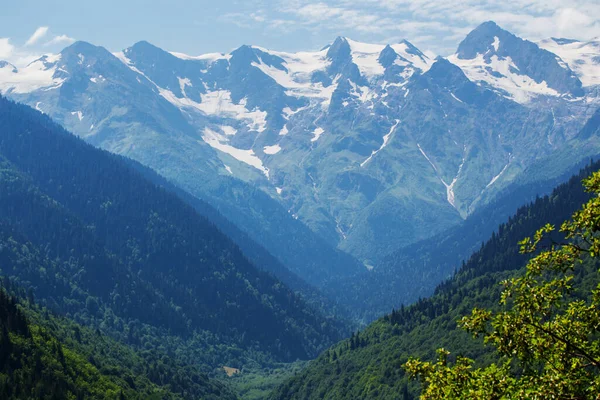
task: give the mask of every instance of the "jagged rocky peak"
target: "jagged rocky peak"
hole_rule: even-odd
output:
[[[341,36],[336,38],[334,42],[329,46],[327,53],[327,58],[334,60],[347,59],[351,57],[351,49],[349,44],[347,38]]]
[[[395,61],[398,57],[398,55],[394,49],[388,44],[385,47],[381,52],[379,56],[378,61],[384,68],[387,68],[394,64]]]
[[[77,41],[64,49],[60,52],[63,56],[67,56],[73,54],[103,55],[110,54],[106,49],[100,46],[96,46],[90,43],[83,41]]]
[[[285,60],[280,57],[270,53],[269,51],[258,47],[247,45],[243,45],[236,49],[231,54],[231,59],[230,59],[232,66],[247,67],[253,65],[265,64],[267,66],[276,68],[280,70],[287,71],[285,64]]]
[[[450,95],[453,99],[450,101],[469,104],[475,107],[483,106],[489,99],[495,96],[486,96],[486,90],[481,88],[471,81],[468,78],[460,68],[446,59],[441,57],[437,57],[431,68],[418,79],[417,85],[424,89],[428,89],[436,93],[441,97]]]
[[[518,38],[500,27],[493,21],[489,21],[483,23],[473,30],[467,36],[459,45],[457,53],[458,58],[463,59],[472,59],[476,57],[480,54],[498,53],[501,47],[506,47],[503,43],[507,40],[514,40]]]
[[[453,64],[446,59],[442,57],[437,57],[431,67],[424,75],[431,78],[435,79],[441,83],[445,86],[452,87],[454,83],[459,82],[461,84],[469,80],[468,79],[463,72],[459,67]]]
[[[353,60],[352,51],[349,39],[344,37],[337,37],[333,43],[329,47],[327,51],[326,56],[330,63],[327,69],[327,76],[324,76],[321,71],[315,71],[311,80],[314,82],[322,82],[325,86],[329,86],[336,76],[340,76],[344,79],[349,79],[355,83],[366,84],[366,83],[358,67]]]
[[[259,61],[256,54],[255,50],[252,46],[248,45],[243,45],[231,52],[231,57],[232,55],[231,61],[233,62],[246,63],[257,62]]]

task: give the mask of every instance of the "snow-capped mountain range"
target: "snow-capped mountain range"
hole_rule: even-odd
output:
[[[340,37],[320,51],[289,53],[245,45],[227,54],[187,55],[163,50],[143,41],[117,54],[87,43],[77,42],[56,55],[45,56],[22,69],[0,62],[0,89],[3,94],[48,114],[86,140],[105,149],[137,159],[175,181],[190,192],[210,202],[277,255],[261,225],[271,218],[260,206],[249,207],[248,195],[256,188],[267,194],[262,201],[277,203],[292,218],[303,222],[325,241],[356,256],[368,266],[376,265],[379,258],[400,246],[434,234],[457,223],[534,166],[555,156],[555,170],[544,173],[558,175],[583,159],[600,153],[597,137],[580,140],[576,134],[600,105],[600,42],[551,39],[535,43],[519,38],[488,21],[474,30],[460,43],[456,55],[431,59],[408,41],[387,45],[366,44]],[[274,224],[267,227],[271,231],[281,229]]]

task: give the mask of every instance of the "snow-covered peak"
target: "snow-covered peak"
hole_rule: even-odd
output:
[[[316,71],[323,71],[330,65],[331,61],[327,59],[327,51],[326,49],[314,52],[298,52],[294,53],[274,51],[259,47],[253,46],[257,49],[261,51],[278,57],[284,60],[286,69],[289,71],[290,75],[298,77],[300,79],[310,80],[311,74]]]
[[[575,72],[584,86],[600,85],[600,38],[596,38],[589,41],[582,41],[560,38],[550,38],[537,43],[540,47],[553,53],[560,57],[559,63],[564,62],[571,70]]]
[[[524,40],[501,28],[495,23],[490,21],[482,24],[472,31],[460,44],[456,54],[447,58],[453,63],[461,67],[468,77],[479,84],[487,86],[520,103],[528,103],[534,98],[540,96],[557,96],[572,98],[579,98],[584,95],[581,82],[572,70],[554,54],[529,41]]]
[[[193,56],[177,52],[165,52],[146,42],[140,42],[125,51],[113,54],[131,68],[148,76],[159,86],[172,92],[179,98],[185,97],[180,88],[179,80],[188,79],[191,83],[186,87],[193,87],[200,91],[221,87],[224,77],[233,73],[244,75],[252,70],[247,68],[257,68],[285,89],[287,95],[297,98],[315,98],[326,107],[329,103],[337,82],[348,79],[363,86],[372,79],[378,79],[387,74],[385,79],[408,79],[415,71],[426,72],[434,62],[408,42],[404,41],[391,45],[369,44],[342,37],[338,37],[332,44],[318,51],[292,52],[275,51],[257,46],[243,45],[228,54],[214,53]],[[154,70],[161,70],[165,68],[178,71],[170,80],[160,79]],[[387,48],[387,64],[380,59]],[[185,65],[180,62],[198,62],[199,66]],[[164,77],[166,71],[162,71],[160,76]],[[200,99],[197,95],[195,101]]]
[[[381,60],[382,54],[392,48],[393,52],[387,54],[386,59],[394,58],[391,63],[400,66],[410,66],[422,72],[428,71],[434,61],[425,55],[409,42],[405,40],[391,45],[373,44],[360,42],[344,37],[339,37],[331,44],[318,51],[310,52],[298,52],[294,53],[275,51],[255,46],[251,47],[263,53],[278,57],[285,61],[284,66],[289,72],[294,81],[308,82],[314,73],[327,70],[330,66],[349,62],[355,64],[360,72],[361,76],[368,79],[383,76],[387,67],[387,63]]]
[[[251,66],[259,69],[285,89],[288,96],[316,100],[325,110],[329,106],[333,94],[340,84],[348,86],[351,92],[373,93],[368,90],[369,82],[381,79],[395,83],[409,79],[416,72],[425,73],[434,62],[409,42],[404,41],[391,45],[373,44],[360,42],[344,37],[338,37],[333,43],[319,51],[294,53],[275,51],[255,46],[235,50],[245,54],[245,59],[251,60]]]
[[[29,93],[38,89],[45,89],[49,90],[57,88],[61,86],[64,80],[55,76],[57,71],[57,64],[61,57],[60,55],[48,54],[32,62],[24,68],[18,69],[8,62],[0,62],[0,93],[4,94],[9,93],[21,94],[24,93]]]
[[[391,46],[397,54],[404,59],[409,61],[413,65],[418,68],[423,72],[425,72],[433,65],[434,61],[419,50],[411,43],[406,40],[402,40],[400,43],[392,45]]]

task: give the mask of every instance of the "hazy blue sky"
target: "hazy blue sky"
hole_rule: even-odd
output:
[[[121,50],[140,40],[147,40],[167,50],[196,54],[211,52],[226,52],[242,44],[254,44],[278,50],[312,50],[322,47],[340,35],[367,42],[393,42],[405,37],[422,50],[444,55],[451,54],[462,38],[473,28],[483,21],[494,20],[503,27],[531,40],[553,36],[585,39],[600,36],[600,0],[513,0],[491,1],[469,0],[364,0],[360,1],[338,0],[321,1],[289,0],[228,1],[158,0],[72,0],[50,1],[17,0],[4,2],[0,8],[0,58],[18,62],[40,53],[58,51],[74,40],[85,40],[105,47],[112,51]]]

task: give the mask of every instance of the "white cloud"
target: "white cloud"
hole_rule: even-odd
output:
[[[45,36],[48,32],[48,28],[47,26],[43,26],[36,29],[36,30],[27,41],[24,46],[30,46],[35,44],[36,43]]]
[[[44,46],[59,45],[66,45],[75,42],[75,39],[63,34],[64,35],[59,35],[55,36],[50,40],[44,44]]]
[[[39,27],[23,46],[16,46],[12,44],[10,38],[0,38],[0,61],[7,61],[20,68],[41,57],[44,52],[41,49],[40,44],[41,40],[49,34],[49,27]],[[66,45],[72,43],[76,40],[64,34],[62,35],[55,35],[50,39],[43,43],[43,47]]]
[[[489,20],[493,20],[505,28],[521,36],[534,40],[545,38],[549,36],[561,36],[574,38],[587,39],[600,35],[600,3],[596,0],[571,0],[567,2],[560,0],[514,0],[510,1],[450,0],[381,0],[377,2],[391,13],[407,10],[411,18],[419,20],[431,20],[441,22],[449,26],[473,28],[480,23]],[[374,4],[374,0],[365,0]]]
[[[273,0],[268,6],[257,7],[253,2],[248,2],[250,11],[238,14],[228,21],[249,28],[263,27],[278,30],[284,33],[295,31],[308,31],[315,38],[325,38],[329,40],[338,35],[348,36],[361,41],[385,43],[390,38],[407,39],[419,47],[430,49],[437,54],[448,55],[454,52],[459,42],[473,29],[482,22],[493,20],[506,29],[526,39],[537,40],[553,36],[584,39],[600,36],[600,1],[593,0],[505,0],[363,0],[359,2],[355,0]]]
[[[16,66],[21,67],[28,64],[35,59],[40,56],[29,51],[25,51],[11,44],[10,38],[0,38],[0,61],[7,61]]]
[[[331,6],[325,3],[311,3],[298,7],[290,6],[285,9],[287,12],[294,15],[300,19],[300,23],[306,27],[311,27],[317,29],[323,29],[323,25],[329,30],[341,29],[346,30],[350,28],[360,32],[373,33],[382,33],[391,30],[396,23],[395,21],[388,17],[367,12],[365,10],[342,7]]]
[[[220,17],[220,20],[237,26],[241,28],[251,29],[252,28],[262,28],[268,30],[276,30],[280,32],[287,32],[292,31],[295,24],[295,21],[288,19],[272,18],[267,16],[265,12],[259,9],[258,11],[247,13],[238,12],[225,14]]]
[[[10,39],[8,38],[0,38],[0,60],[2,60],[9,59],[13,54],[14,50],[14,46],[10,43]]]

